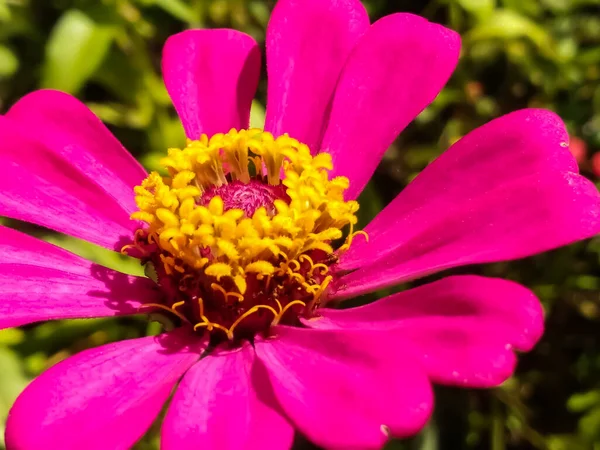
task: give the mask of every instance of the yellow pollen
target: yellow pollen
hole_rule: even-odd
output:
[[[183,149],[171,148],[161,162],[170,175],[163,177],[153,171],[134,191],[138,210],[131,217],[147,225],[136,233],[136,243],[143,235],[145,245],[135,245],[146,255],[151,251],[157,252],[156,264],[162,264],[166,276],[180,276],[183,283],[205,278],[215,297],[223,304],[235,306],[247,303],[250,292],[259,282],[262,292],[274,289],[280,284],[289,285],[305,293],[301,300],[290,298],[285,303],[273,296],[270,305],[249,303],[236,319],[224,324],[208,319],[207,297],[196,299],[193,308],[184,301],[173,301],[171,306],[149,304],[142,307],[157,307],[168,310],[186,322],[185,310],[193,309],[199,318],[193,329],[221,330],[231,340],[235,329],[252,315],[264,310],[272,314],[275,325],[292,306],[308,309],[318,307],[320,298],[332,279],[327,263],[336,259],[323,260],[335,253],[331,242],[340,239],[346,227],[349,233],[336,253],[347,250],[355,236],[364,232],[354,232],[358,202],[345,201],[343,195],[349,184],[346,177],[328,178],[332,163],[331,156],[325,152],[312,157],[308,147],[287,135],[276,137],[259,129],[247,129],[189,140]],[[270,206],[260,206],[249,216],[241,209],[229,207],[221,196],[203,197],[208,191],[234,183],[246,183],[259,182],[265,186],[280,187],[288,199],[276,198]],[[311,255],[321,255],[314,262]]]

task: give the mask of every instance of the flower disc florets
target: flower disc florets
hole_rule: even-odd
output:
[[[195,330],[234,340],[251,337],[277,323],[295,323],[299,315],[310,316],[321,303],[323,293],[332,279],[330,268],[339,252],[347,249],[356,233],[352,230],[356,221],[357,201],[344,201],[343,194],[350,182],[344,177],[329,179],[328,171],[332,169],[331,156],[325,152],[312,157],[309,147],[286,135],[276,138],[258,128],[231,132],[189,141],[185,149],[171,149],[161,163],[170,173],[165,178],[153,171],[135,191],[138,210],[131,217],[148,224],[138,231],[134,246],[144,254],[144,262],[154,269],[157,282],[165,293],[164,304],[153,303],[144,306],[169,310],[182,324],[189,323]],[[335,254],[332,242],[342,240],[345,227],[350,230]]]

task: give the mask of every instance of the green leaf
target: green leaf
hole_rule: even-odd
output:
[[[581,412],[591,408],[595,406],[600,406],[600,390],[594,390],[583,393],[577,393],[572,395],[569,399],[567,403],[567,409],[573,412]]]
[[[4,1],[0,1],[0,21],[9,21],[11,17],[11,11],[8,6]]]
[[[19,61],[13,52],[6,46],[0,45],[0,79],[9,77],[14,74],[17,70],[19,66]]]
[[[25,339],[25,334],[22,329],[18,328],[8,328],[6,329],[0,330],[0,345],[13,345],[21,343]]]
[[[88,16],[81,11],[72,9],[63,13],[50,34],[46,47],[43,69],[42,86],[61,90],[71,93],[77,93],[100,65],[107,54],[115,35],[115,30],[113,26],[96,23]]]
[[[263,128],[265,121],[265,114],[266,114],[264,106],[259,102],[257,100],[253,100],[252,103],[250,117],[250,128]]]
[[[182,1],[180,0],[155,0],[154,3],[172,16],[189,24],[197,24],[199,21],[197,16],[192,8]]]
[[[592,409],[580,419],[579,424],[579,430],[581,435],[585,438],[591,441],[600,438],[600,406]]]
[[[530,40],[548,58],[557,59],[557,54],[553,40],[547,30],[540,26],[526,17],[512,10],[502,9],[498,9],[485,20],[472,29],[466,36],[466,40],[473,42],[490,39],[500,39],[505,41],[522,38]]]
[[[480,18],[480,19],[488,17],[493,11],[496,5],[496,0],[457,0],[461,7],[470,13]]]
[[[105,267],[125,273],[138,276],[143,276],[143,268],[137,259],[125,256],[117,252],[111,251],[91,243],[72,237],[56,234],[42,236],[42,239]]]
[[[95,72],[94,76],[94,80],[106,88],[125,104],[130,105],[135,103],[136,97],[144,86],[140,81],[144,78],[144,73],[136,62],[136,60],[125,54],[120,50],[115,47],[106,54],[102,63]],[[142,51],[144,50],[135,48],[134,51]]]
[[[360,208],[357,214],[358,218],[358,222],[357,229],[363,229],[370,221],[374,219],[377,214],[383,209],[383,204],[373,183],[369,183],[361,193],[359,199]],[[358,239],[363,239],[363,237],[358,237]]]
[[[21,361],[15,353],[5,347],[0,347],[0,366],[2,369],[0,372],[0,447],[4,446],[4,431],[7,417],[9,411],[17,397],[23,390],[29,381],[25,376]]]
[[[199,25],[199,18],[195,11],[183,0],[137,0],[143,7],[156,6],[166,12],[173,17],[189,24]]]

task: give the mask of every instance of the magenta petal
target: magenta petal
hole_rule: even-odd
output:
[[[459,317],[451,318],[431,316],[404,321],[393,332],[402,337],[402,342],[414,351],[414,355],[419,358],[431,380],[436,383],[473,387],[496,387],[511,376],[516,366],[516,356],[507,336],[505,324],[491,319],[482,320],[478,317]]]
[[[313,329],[335,331],[346,330],[368,330],[379,335],[381,340],[388,340],[408,352],[421,364],[431,381],[442,384],[476,387],[493,387],[500,384],[513,374],[516,362],[515,347],[512,342],[518,342],[523,349],[533,341],[525,335],[519,342],[519,331],[500,314],[496,319],[492,314],[450,315],[418,315],[402,317],[402,312],[394,317],[400,308],[390,307],[391,300],[395,297],[395,303],[408,300],[405,296],[392,296],[367,306],[350,310],[347,316],[344,311],[323,310],[323,317],[303,321]],[[388,319],[381,317],[385,311],[391,315]],[[365,312],[364,321],[358,316]],[[414,289],[415,293],[424,293],[418,289]],[[384,305],[377,305],[383,301]]]
[[[273,388],[274,394],[286,414],[298,429],[317,445],[327,448],[381,448],[388,436],[407,436],[415,433],[423,427],[430,415],[433,400],[430,384],[419,362],[397,342],[384,339],[381,332],[304,329],[277,326],[275,338],[256,342],[256,351],[259,358],[264,364]]]
[[[332,176],[347,176],[350,180],[350,186],[346,194],[347,199],[356,198],[365,186],[386,150],[397,136],[438,94],[449,78],[457,63],[460,49],[460,38],[455,32],[411,14],[394,14],[377,21],[361,39],[350,56],[335,92],[329,123],[323,139],[322,150],[332,154],[334,166]]]
[[[358,267],[382,258],[420,233],[434,221],[442,219],[462,204],[524,177],[549,170],[578,173],[578,166],[568,149],[568,135],[560,118],[550,111],[534,109],[523,109],[506,115],[477,128],[454,144],[411,182],[364,230],[370,235],[368,244],[362,239],[356,240],[348,252],[343,255],[339,266],[343,270]],[[496,205],[500,208],[505,208],[509,205]]]
[[[5,227],[0,227],[0,328],[14,327],[38,321],[56,319],[102,317],[137,313],[140,305],[144,302],[157,301],[160,295],[154,283],[149,279],[130,276],[97,265],[50,244]]]
[[[350,52],[358,40],[369,27],[369,18],[364,8],[358,0],[279,0],[273,12],[267,30],[266,43],[268,78],[268,99],[265,129],[277,136],[286,133],[306,144],[316,153],[326,123],[328,107],[340,74]]]
[[[240,349],[208,355],[195,364],[184,377],[172,401],[164,421],[162,431],[161,450],[191,450],[200,448],[213,449],[261,449],[286,450],[291,447],[294,431],[284,418],[259,400],[251,383],[251,372],[255,357],[254,349],[248,344]]]
[[[118,141],[103,124],[85,105],[75,98],[59,91],[41,90],[25,96],[12,107],[6,116],[22,125],[28,134],[68,161],[73,166],[89,178],[128,213],[136,210],[133,192],[133,187],[139,184],[147,175],[145,171],[135,159]]]
[[[389,296],[367,305],[355,308],[337,310],[325,308],[319,310],[321,318],[307,321],[307,325],[319,328],[324,326],[328,328],[389,329],[397,327],[400,322],[430,318],[440,319],[471,318],[475,320],[493,320],[503,327],[501,339],[519,350],[528,351],[536,344],[543,332],[543,309],[538,299],[530,290],[514,282],[500,279],[466,275],[464,276],[453,276]]]
[[[366,246],[361,251],[371,258],[365,257],[365,266],[341,278],[332,296],[338,298],[352,296],[450,268],[463,265],[517,259],[590,237],[600,232],[600,197],[596,188],[590,181],[576,174],[547,171],[513,180],[481,195],[474,191],[473,196],[447,209],[425,207],[429,215],[419,215],[421,220],[412,222],[412,217],[407,217],[406,226],[394,227],[398,234],[395,241],[388,235],[388,242],[393,251],[388,253],[380,260]],[[409,237],[405,239],[402,234],[405,229]]]
[[[0,116],[0,161],[5,169],[0,180],[0,215],[36,224],[92,242],[119,251],[124,244],[130,243],[134,232],[138,225],[129,218],[131,210],[126,210],[119,202],[87,174],[83,165],[79,167],[65,154],[51,150],[40,142],[31,139],[25,134],[21,124]],[[97,169],[89,168],[92,174]],[[76,164],[82,164],[81,160]]]
[[[251,102],[257,86],[260,72],[260,52],[257,44],[250,36],[234,30],[222,29],[190,30],[179,33],[170,37],[164,46],[162,66],[164,82],[182,122],[187,136],[191,139],[198,139],[202,133],[212,136],[217,133],[226,133],[232,128],[240,129],[248,127]]]
[[[182,336],[173,334],[131,340],[105,345],[98,348],[86,350],[53,366],[32,382],[19,397],[10,412],[6,427],[6,448],[25,450],[45,448],[104,450],[109,449],[128,449],[141,437],[155,419],[178,379],[198,358],[198,349],[186,349],[187,340]]]

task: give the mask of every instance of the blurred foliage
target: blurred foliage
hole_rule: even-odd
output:
[[[600,175],[600,22],[600,0],[364,0],[373,19],[398,11],[417,13],[460,32],[464,42],[460,65],[446,88],[392,146],[362,198],[361,223],[365,223],[403,188],[414,176],[451,143],[480,124],[509,111],[528,106],[550,107],[566,121],[573,139],[571,148],[583,172],[594,179]],[[141,162],[151,170],[166,147],[180,145],[185,137],[160,78],[160,47],[169,35],[189,27],[232,27],[247,32],[261,42],[274,0],[0,0],[0,111],[4,111],[21,96],[40,87],[58,88],[82,98]],[[600,449],[600,240],[594,240],[514,263],[490,265],[467,270],[514,279],[536,290],[547,310],[547,333],[535,351],[522,357],[517,375],[495,391],[478,391],[438,388],[435,417],[421,435],[409,441],[391,443],[389,448],[430,450],[479,449],[530,449],[569,450]],[[141,317],[57,322],[0,331],[0,429],[15,398],[29,380],[54,363],[82,349],[125,338],[157,333],[161,328]],[[95,261],[126,272],[139,273],[140,268],[126,258],[70,238],[51,235],[20,225],[24,229]],[[263,122],[266,84],[262,80],[253,110],[252,123],[259,127]],[[159,427],[158,422],[136,448],[157,449]]]

